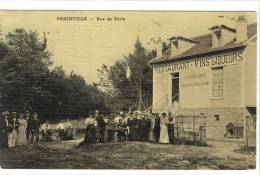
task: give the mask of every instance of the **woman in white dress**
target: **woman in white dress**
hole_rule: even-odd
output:
[[[169,139],[168,130],[167,126],[169,121],[168,120],[167,116],[166,118],[166,113],[162,113],[162,116],[160,120],[160,137],[159,142],[162,143],[169,143]]]
[[[18,119],[18,121],[19,125],[17,138],[16,145],[27,145],[26,133],[27,127],[27,121],[23,115],[21,113]]]

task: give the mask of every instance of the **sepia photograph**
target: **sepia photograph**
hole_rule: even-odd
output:
[[[1,169],[86,169],[139,170],[255,170],[257,166],[256,160],[257,130],[257,42],[257,13],[252,11],[110,11],[14,10],[0,10],[0,165]]]

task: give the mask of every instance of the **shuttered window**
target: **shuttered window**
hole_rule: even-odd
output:
[[[213,87],[212,91],[213,97],[222,97],[223,95],[223,67],[219,67],[215,68],[212,68]]]
[[[179,73],[175,73],[173,74],[172,75],[172,102],[179,102]]]

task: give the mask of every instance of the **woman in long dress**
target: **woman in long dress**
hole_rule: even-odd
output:
[[[133,117],[130,118],[128,123],[129,127],[129,140],[132,141],[136,141],[138,138],[138,119],[135,117],[137,117],[135,113],[133,116]]]
[[[19,126],[18,119],[16,112],[12,112],[12,115],[10,121],[10,131],[8,137],[8,144],[10,148],[12,148],[16,146],[17,138],[18,130]]]
[[[14,127],[15,129],[14,124],[15,126],[13,116],[10,115],[8,118],[8,123],[7,127],[8,135],[8,148],[12,148],[15,147],[15,144],[13,144],[13,139],[15,134],[13,133],[15,133],[14,129],[15,131]]]
[[[162,113],[162,116],[160,120],[160,137],[159,142],[162,143],[169,143],[169,138],[167,124],[168,126],[168,118],[166,117],[166,113]]]
[[[26,133],[27,127],[27,121],[21,113],[18,119],[19,126],[18,128],[18,132],[16,144],[19,145],[27,145]]]
[[[95,126],[96,122],[94,117],[92,116],[94,115],[90,115],[85,121],[86,126],[87,125],[86,129],[86,133],[85,137],[84,142],[88,144],[92,143],[96,143],[96,131]]]
[[[119,130],[121,129],[125,129],[126,127],[126,126],[121,118],[120,120],[119,118],[119,123],[117,124],[118,134],[117,134],[119,142],[120,141],[124,141],[126,137],[126,134],[124,130]]]

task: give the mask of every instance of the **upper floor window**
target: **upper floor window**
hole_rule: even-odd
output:
[[[172,76],[172,102],[179,102],[179,73],[173,73]]]
[[[213,97],[222,97],[223,95],[223,66],[221,67],[212,68],[212,75],[213,81],[212,79],[213,90],[212,88],[213,92],[212,90]]]

